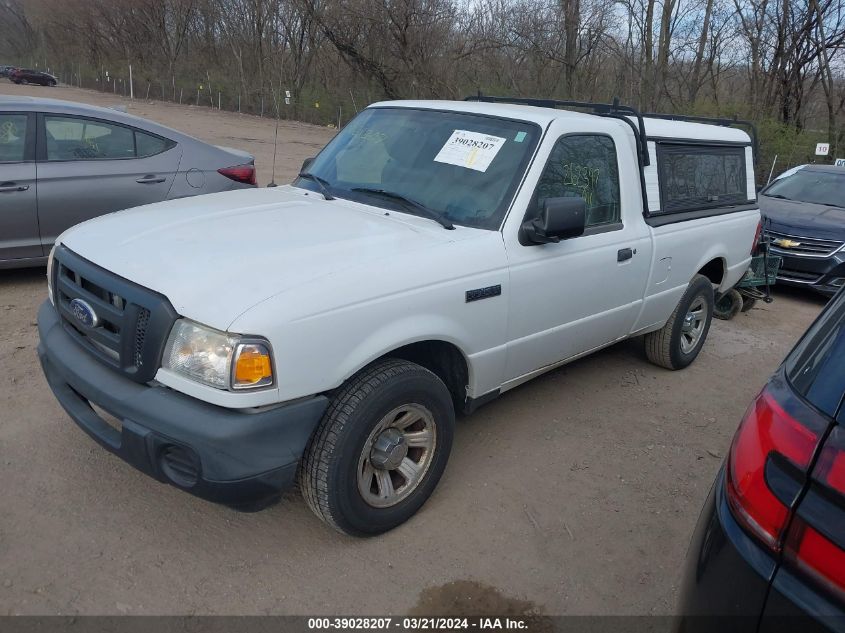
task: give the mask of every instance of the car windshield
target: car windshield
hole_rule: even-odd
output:
[[[840,207],[845,206],[842,193],[845,188],[845,169],[840,173],[802,169],[793,174],[775,182],[764,191],[763,195],[773,197],[811,203],[836,206]]]
[[[542,132],[537,124],[480,115],[420,109],[387,107],[367,109],[352,120],[327,146],[305,171],[321,180],[300,177],[294,184],[299,187],[320,192],[322,185],[334,196],[422,216],[436,216],[448,222],[497,231]]]

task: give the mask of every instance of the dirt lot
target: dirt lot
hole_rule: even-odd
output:
[[[730,322],[715,322],[699,361],[685,371],[672,373],[646,363],[640,340],[628,341],[538,379],[507,394],[460,422],[450,464],[437,492],[417,517],[392,533],[370,540],[347,539],[322,526],[295,493],[263,513],[242,514],[204,502],[145,477],[95,444],[69,420],[51,395],[36,361],[35,309],[45,297],[44,270],[0,271],[0,549],[0,614],[401,614],[415,608],[437,611],[460,591],[497,609],[497,596],[530,601],[547,614],[664,614],[672,611],[687,543],[701,506],[744,409],[795,340],[818,313],[824,301],[810,294],[780,291],[774,304],[756,308]],[[215,142],[249,150],[257,155],[261,183],[269,181],[273,122],[192,107],[133,102],[128,110]],[[282,181],[331,137],[331,131],[307,125],[282,124],[278,176]],[[110,105],[117,99],[71,89],[26,89],[0,82],[0,93],[24,92]]]

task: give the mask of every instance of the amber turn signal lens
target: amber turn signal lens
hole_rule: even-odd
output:
[[[238,388],[264,386],[272,384],[272,366],[269,351],[261,344],[243,344],[238,347],[235,361],[234,382],[234,387]]]

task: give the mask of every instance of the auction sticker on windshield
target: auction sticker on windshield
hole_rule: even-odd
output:
[[[463,130],[455,130],[435,157],[434,161],[458,166],[478,171],[485,172],[504,144],[506,139],[481,133]]]

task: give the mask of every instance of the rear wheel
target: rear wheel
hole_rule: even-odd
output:
[[[645,336],[645,348],[648,359],[655,364],[671,370],[683,369],[693,362],[698,355],[706,339],[712,319],[714,306],[714,296],[712,284],[709,279],[701,275],[696,275],[693,279],[664,327]]]
[[[450,453],[454,428],[454,409],[449,391],[438,377],[423,367],[404,360],[388,359],[364,369],[346,383],[335,397],[306,449],[300,469],[300,486],[306,502],[319,518],[339,531],[358,536],[379,534],[400,525],[416,513],[432,493],[444,470]]]

